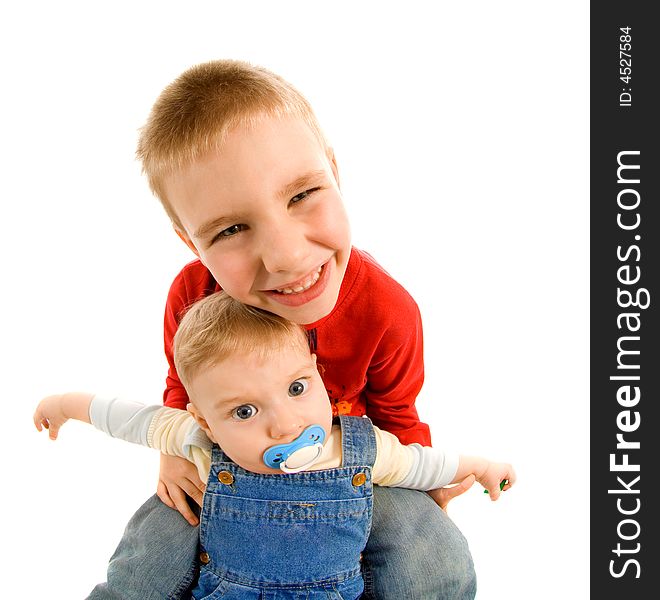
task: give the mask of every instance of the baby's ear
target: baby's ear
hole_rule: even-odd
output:
[[[187,403],[186,409],[193,417],[200,427],[206,434],[209,438],[209,439],[215,443],[218,443],[213,436],[207,422],[199,411],[192,403]]]
[[[325,370],[324,366],[317,361],[317,355],[315,354],[311,354],[312,358],[321,377],[323,377]]]

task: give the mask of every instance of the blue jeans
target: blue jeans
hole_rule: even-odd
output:
[[[427,493],[408,489],[374,486],[374,502],[371,533],[363,555],[363,573],[365,580],[365,600],[441,600],[472,600],[476,594],[476,576],[472,559],[466,539],[447,514],[438,507]]]
[[[374,503],[371,533],[363,555],[363,573],[365,581],[365,600],[472,600],[476,593],[476,577],[471,556],[465,538],[444,511],[440,510],[427,494],[412,490],[374,486]],[[96,586],[89,596],[89,600],[176,600],[188,598],[199,569],[198,529],[189,525],[178,512],[166,506],[154,494],[129,521],[121,541],[109,563],[107,582]]]

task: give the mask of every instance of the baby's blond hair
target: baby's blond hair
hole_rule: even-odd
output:
[[[217,60],[196,65],[185,71],[163,90],[153,106],[149,117],[141,131],[136,154],[148,179],[150,188],[161,202],[174,225],[182,231],[182,226],[165,193],[164,180],[167,176],[188,166],[210,152],[220,148],[227,134],[238,126],[251,127],[263,116],[278,117],[291,116],[302,119],[310,128],[326,152],[329,148],[323,133],[310,105],[300,92],[284,79],[264,68],[236,60]]]
[[[174,337],[174,359],[176,370],[183,385],[188,389],[192,380],[199,371],[219,363],[226,358],[236,353],[255,353],[267,357],[270,353],[287,348],[294,347],[309,351],[307,335],[301,326],[272,313],[240,303],[221,290],[194,303],[185,314]]]

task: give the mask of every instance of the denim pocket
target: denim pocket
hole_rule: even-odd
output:
[[[199,582],[193,593],[193,600],[214,600],[218,599],[229,600],[248,600],[252,599],[257,600],[261,597],[261,593],[259,589],[242,586],[220,578],[206,569],[202,569],[200,575]]]
[[[257,600],[263,597],[263,592],[266,591],[266,595],[269,600],[355,600],[361,597],[364,589],[362,578],[358,575],[338,583],[315,586],[298,585],[290,587],[267,587],[263,588],[246,586],[222,579],[209,571],[203,570],[200,576],[199,583],[193,596],[194,600]]]

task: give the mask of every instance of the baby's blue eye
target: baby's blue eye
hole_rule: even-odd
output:
[[[308,386],[308,382],[304,379],[300,379],[295,381],[290,384],[288,392],[290,396],[298,396],[302,394],[307,390]]]
[[[242,405],[232,410],[232,417],[239,420],[246,420],[254,416],[257,412],[256,406],[248,405]]]

